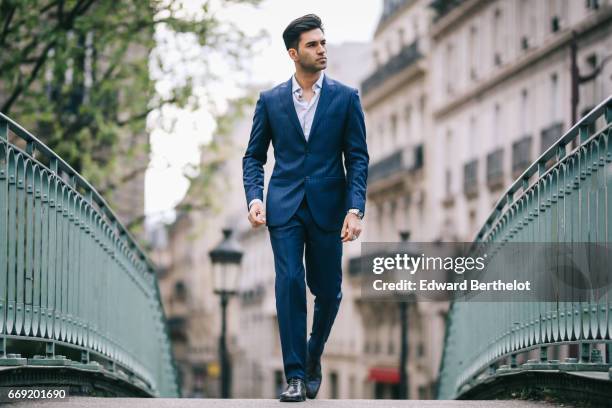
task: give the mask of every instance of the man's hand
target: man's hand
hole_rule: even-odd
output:
[[[251,206],[249,212],[248,219],[254,229],[262,225],[264,225],[266,221],[265,216],[265,211],[262,203],[256,200]]]
[[[361,220],[356,214],[351,213],[347,213],[345,217],[344,223],[342,228],[341,233],[342,242],[347,242],[355,240],[358,238],[362,231]]]

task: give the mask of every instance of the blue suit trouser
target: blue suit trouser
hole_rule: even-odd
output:
[[[286,380],[296,376],[305,380],[306,352],[315,358],[320,358],[325,344],[338,311],[342,296],[341,288],[342,276],[341,262],[342,254],[342,246],[340,231],[325,231],[318,227],[314,221],[305,197],[296,212],[283,226],[268,227],[275,261],[275,293],[284,369]],[[313,322],[310,338],[306,341],[307,310],[306,301],[306,283],[315,297]],[[303,262],[305,257],[306,269]]]

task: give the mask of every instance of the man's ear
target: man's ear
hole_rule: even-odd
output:
[[[293,61],[297,61],[299,58],[298,54],[296,49],[292,48],[291,48],[289,49],[288,50],[288,54]]]

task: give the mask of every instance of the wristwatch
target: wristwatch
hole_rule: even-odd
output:
[[[351,213],[357,215],[362,220],[364,215],[363,212],[358,209],[353,208],[348,210],[348,213]]]

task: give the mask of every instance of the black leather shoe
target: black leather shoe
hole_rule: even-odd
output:
[[[315,399],[321,385],[322,377],[321,364],[320,359],[312,359],[308,355],[306,366],[306,396],[310,399]]]
[[[306,400],[306,389],[305,384],[303,379],[299,378],[291,378],[288,383],[286,390],[280,395],[280,402],[302,402]]]

